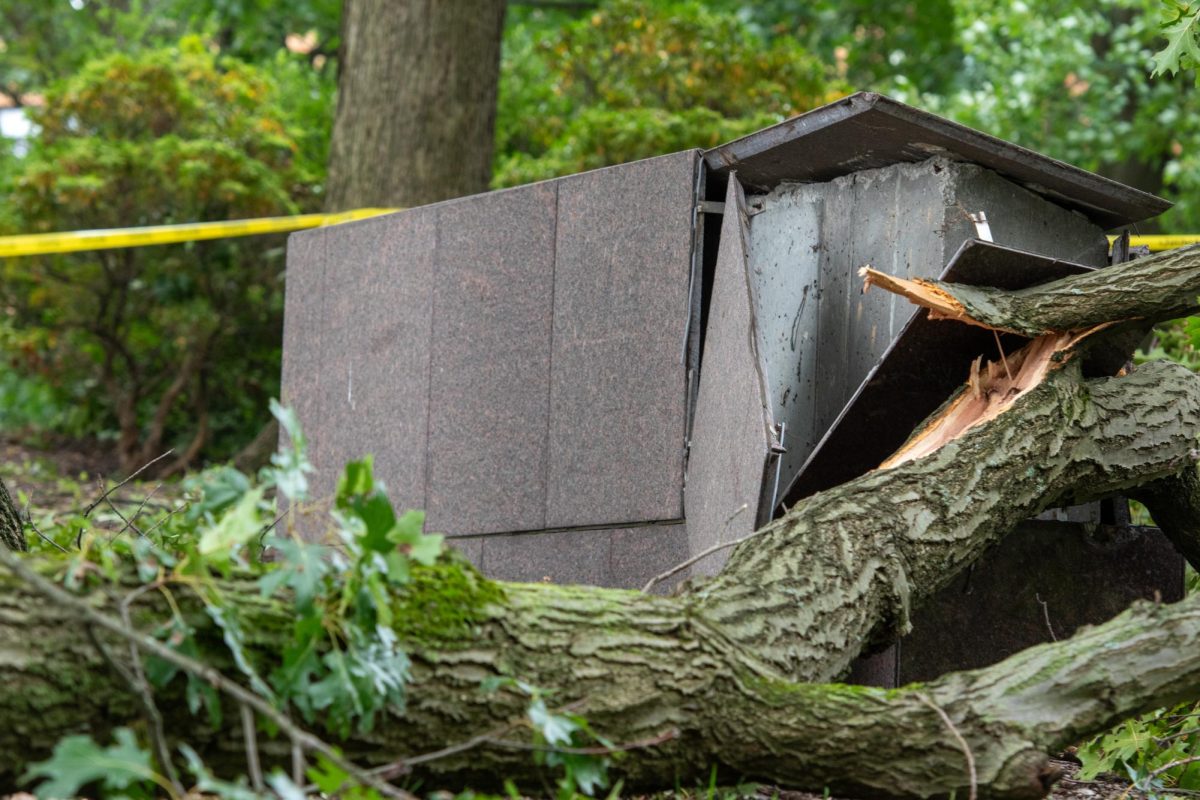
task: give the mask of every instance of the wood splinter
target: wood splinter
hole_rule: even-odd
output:
[[[1080,333],[1049,334],[1036,338],[1006,358],[1002,353],[999,361],[983,362],[982,356],[973,361],[964,388],[920,429],[910,439],[903,447],[881,464],[879,468],[891,468],[927,455],[975,427],[996,418],[1010,408],[1017,400],[1042,383],[1048,374],[1066,364],[1074,354],[1074,347],[1096,329]]]
[[[881,272],[866,265],[858,272],[864,280],[863,292],[875,286],[904,297],[919,306],[928,309],[930,319],[950,319],[991,330],[995,336],[999,360],[983,362],[982,355],[972,362],[965,385],[939,412],[925,422],[900,449],[880,465],[880,469],[891,468],[928,455],[973,428],[997,417],[1006,411],[1021,397],[1040,384],[1049,373],[1065,365],[1071,358],[1077,345],[1093,333],[1109,327],[1112,323],[1095,325],[1081,331],[1048,332],[1036,337],[1012,355],[1006,355],[999,340],[999,332],[1020,333],[1014,330],[980,321],[969,314],[963,303],[936,283],[920,279],[904,279]]]
[[[928,281],[920,279],[903,279],[874,269],[867,264],[859,269],[859,276],[864,279],[862,292],[866,292],[873,286],[878,286],[887,291],[903,296],[915,304],[928,309],[930,313],[930,319],[951,319],[983,327],[991,327],[972,318],[961,303],[950,294]]]

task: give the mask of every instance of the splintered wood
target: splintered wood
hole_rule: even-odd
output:
[[[864,293],[874,286],[905,297],[915,304],[929,309],[931,319],[951,319],[983,327],[988,327],[970,317],[961,303],[948,293],[929,282],[919,279],[910,280],[896,277],[876,270],[867,265],[859,269],[859,276],[864,279],[863,289]]]
[[[890,468],[927,455],[971,429],[1000,415],[1023,395],[1041,383],[1049,372],[1060,367],[1069,357],[1069,352],[1086,334],[1065,333],[1044,335],[1033,340],[1013,354],[982,364],[982,357],[976,359],[971,366],[965,389],[935,418],[886,461],[881,464],[881,468]],[[1059,359],[1056,354],[1066,354]]]
[[[974,427],[995,418],[1012,406],[1020,397],[1041,383],[1049,372],[1060,367],[1068,361],[1075,346],[1089,335],[1108,326],[1107,323],[1087,330],[1045,334],[1034,339],[1013,354],[1005,356],[998,340],[999,360],[983,363],[982,356],[975,359],[970,368],[965,389],[894,454],[881,464],[880,468],[894,467],[930,454]],[[858,272],[864,279],[863,292],[874,286],[907,298],[915,304],[928,309],[930,319],[950,319],[996,331],[1009,329],[985,324],[971,317],[962,304],[948,292],[927,281],[898,278],[865,266]]]

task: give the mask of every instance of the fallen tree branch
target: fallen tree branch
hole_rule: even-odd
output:
[[[964,747],[971,752],[981,797],[1040,797],[1056,776],[1047,754],[1128,716],[1194,697],[1200,684],[1200,596],[1171,606],[1142,603],[1105,625],[1084,629],[1073,638],[1027,650],[996,665],[897,690],[794,683],[757,672],[733,650],[723,650],[719,640],[699,642],[678,631],[673,635],[648,618],[640,636],[645,653],[658,653],[652,670],[633,664],[606,673],[601,681],[610,693],[581,708],[597,731],[627,730],[638,722],[661,726],[618,764],[631,786],[659,784],[667,774],[682,780],[704,779],[714,763],[727,774],[860,796],[917,796],[970,790],[970,767],[964,764]],[[496,664],[486,635],[468,652],[445,647],[413,652],[417,676],[412,688],[413,706],[405,717],[390,720],[375,733],[344,742],[349,752],[367,761],[471,726],[506,704],[471,682],[451,682],[450,672]],[[470,752],[449,747],[421,770],[437,780],[489,786],[500,776],[535,782],[537,769],[521,752],[528,742],[492,731],[485,741],[470,741]],[[581,588],[509,586],[512,595],[552,594],[544,600],[582,597]],[[640,673],[658,680],[657,690],[645,684],[637,698],[628,696]],[[610,617],[582,633],[578,645],[602,636]],[[646,598],[645,614],[671,605],[669,598]],[[443,711],[452,713],[456,724],[438,726],[431,721]],[[543,678],[557,654],[539,652]],[[259,615],[254,621],[275,627],[284,621]],[[598,662],[581,661],[575,669],[596,672]],[[506,613],[522,607],[520,598],[510,596]],[[506,651],[504,657],[535,658],[532,653]],[[603,592],[608,602],[634,593]],[[127,691],[118,679],[109,686],[117,694]],[[575,684],[598,682],[578,673]],[[664,724],[679,734],[663,737]],[[642,650],[625,648],[626,660]],[[539,665],[524,663],[523,675]],[[656,629],[661,642],[649,638]]]
[[[298,726],[285,715],[256,694],[226,678],[216,669],[176,651],[126,625],[120,621],[98,611],[88,603],[66,592],[33,570],[12,553],[0,548],[0,564],[42,598],[127,641],[138,648],[199,678],[244,706],[259,712],[306,749],[319,753],[364,785],[375,789],[385,796],[403,800],[416,800],[413,796],[372,776],[342,756],[335,748]]]
[[[832,684],[864,648],[906,631],[909,613],[1020,522],[1050,506],[1090,500],[1179,477],[1195,469],[1200,428],[1200,378],[1179,365],[1153,364],[1121,377],[1084,380],[1073,332],[1038,342],[1003,366],[975,370],[972,381],[918,432],[906,457],[842,486],[809,498],[735,549],[722,573],[669,597],[587,587],[494,583],[451,557],[431,567],[414,567],[413,579],[389,596],[394,629],[412,662],[404,715],[381,715],[375,729],[339,740],[347,758],[362,764],[403,764],[405,753],[441,752],[414,772],[435,784],[495,786],[503,776],[531,786],[539,779],[523,730],[514,729],[460,750],[465,731],[493,730],[526,713],[527,696],[513,691],[481,692],[484,680],[527,682],[563,703],[577,703],[595,734],[611,741],[650,742],[668,729],[679,734],[625,754],[617,768],[630,788],[704,779],[715,764],[725,775],[862,796],[925,796],[977,789],[982,797],[1040,798],[1057,774],[1046,755],[1131,715],[1200,695],[1200,597],[1172,606],[1143,605],[1066,640],[1024,651],[997,665],[891,691]],[[19,769],[31,753],[84,724],[116,725],[135,711],[119,704],[129,689],[96,663],[66,619],[109,619],[102,596],[78,598],[47,584],[22,557],[1,552],[0,648],[13,662],[15,678],[0,692],[0,775]],[[294,621],[290,606],[262,598],[253,584],[222,582],[221,595],[238,605],[242,629],[255,636],[243,649],[261,675],[275,668]],[[223,657],[219,636],[194,597],[182,609],[215,661]],[[271,719],[280,713],[235,683],[221,689]],[[1196,528],[1180,521],[1173,534],[1184,553],[1200,553]],[[168,614],[161,599],[148,593],[139,608],[141,625]],[[236,733],[190,731],[220,756]],[[85,697],[53,691],[66,673],[89,687]],[[143,636],[138,647],[178,655]],[[209,680],[225,680],[209,666],[192,663]],[[21,717],[24,728],[2,724]]]
[[[1194,313],[1200,306],[1200,245],[1195,245],[1064,278],[1016,292],[922,279],[912,280],[891,276],[868,267],[863,269],[864,291],[873,285],[901,295],[930,310],[932,318],[943,318],[1033,337],[1048,333],[1060,333],[1133,319],[1166,320]]]
[[[909,608],[936,590],[1019,521],[1052,504],[1127,490],[1142,481],[1170,478],[1194,463],[1200,427],[1200,379],[1178,365],[1153,364],[1120,378],[1084,380],[1070,358],[1002,414],[969,430],[923,458],[874,473],[809,499],[736,549],[724,573],[674,596],[541,584],[492,584],[458,563],[443,564],[394,599],[396,629],[412,659],[411,700],[403,718],[390,718],[371,734],[341,741],[349,758],[366,763],[393,763],[399,755],[452,747],[469,730],[492,730],[525,713],[525,698],[509,692],[481,692],[483,677],[514,678],[545,688],[564,702],[587,697],[583,709],[594,729],[613,741],[640,741],[677,728],[680,737],[627,755],[618,765],[629,786],[660,785],[665,776],[706,777],[711,766],[788,785],[835,788],[846,793],[911,795],[970,788],[961,748],[919,694],[944,710],[975,756],[980,794],[1032,798],[1051,780],[1046,751],[1072,742],[1128,714],[1189,698],[1200,684],[1200,609],[1195,601],[1173,607],[1144,607],[1111,624],[1018,656],[995,668],[950,677],[900,693],[797,683],[835,679],[873,635],[882,640],[902,629]],[[27,568],[18,581],[0,575],[0,648],[15,635],[27,641],[30,623],[44,632],[18,669],[21,680],[0,694],[0,721],[9,716],[23,684],[76,670],[79,656],[51,607],[32,600]],[[505,741],[527,742],[516,731],[421,767],[432,779],[485,786],[499,775],[536,779],[532,765]],[[254,587],[234,584],[220,590],[243,610],[245,627],[266,642],[291,636],[287,608],[257,599]],[[458,624],[437,624],[424,609],[452,585]],[[47,694],[48,707],[34,717],[47,728],[24,738],[52,742],[63,717]],[[20,766],[20,750],[0,725],[0,772]],[[74,597],[66,607],[90,620],[98,612]],[[2,624],[18,606],[28,621],[16,630]],[[128,692],[119,681],[102,690],[113,696]],[[142,614],[151,614],[158,599],[148,594]],[[239,687],[226,689],[239,699],[256,696]],[[205,614],[183,610],[199,626]],[[0,564],[24,566],[10,554]],[[1162,652],[1177,654],[1163,667]]]
[[[969,781],[969,800],[976,800],[978,793],[978,776],[974,756],[969,745],[945,711],[925,695],[918,695],[919,699],[929,707],[935,711],[962,750],[966,765]]]
[[[100,505],[106,501],[110,495],[134,479],[143,472],[172,453],[174,449],[170,449],[147,462],[112,487],[102,491],[101,495],[84,509],[82,516],[86,518]]]

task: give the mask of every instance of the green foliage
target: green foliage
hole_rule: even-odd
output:
[[[259,410],[277,390],[282,304],[282,249],[278,238],[255,238],[11,260],[2,263],[0,297],[10,316],[5,352],[23,354],[13,365],[41,378],[83,409],[94,428],[117,429],[124,466],[130,470],[160,453],[170,443],[197,449],[212,439],[217,454],[235,449],[260,422]],[[86,63],[77,74],[47,90],[45,107],[30,112],[39,131],[15,176],[11,203],[25,232],[114,227],[290,214],[316,205],[324,151],[280,99],[313,92],[312,84],[281,91],[278,79],[248,64],[217,56],[194,36],[173,47],[132,55],[121,53]],[[278,74],[300,83],[298,70],[280,69]]]
[[[1197,348],[1200,343],[1200,317],[1190,317],[1159,324],[1155,329],[1147,349],[1137,351],[1135,358],[1137,364],[1160,359],[1171,360],[1186,366],[1194,371],[1200,370],[1200,352]]]
[[[55,389],[46,379],[39,376],[26,376],[13,371],[0,371],[0,431],[23,433],[29,433],[44,430],[58,430],[81,436],[86,432],[86,422],[71,406],[64,402]]]
[[[1168,231],[1200,230],[1200,120],[1186,111],[1194,104],[1195,86],[1166,75],[1193,68],[1192,49],[1200,50],[1200,5],[1175,0],[1099,0],[1085,5],[1066,0],[1016,4],[1003,0],[914,0],[882,5],[871,0],[767,0],[753,5],[727,0],[656,3],[610,0],[577,15],[533,11],[514,15],[506,33],[497,135],[496,185],[504,186],[695,146],[711,146],[828,101],[854,88],[884,91],[983,130],[1175,200],[1178,206],[1160,222]]]
[[[189,770],[196,779],[196,789],[200,792],[213,795],[224,800],[264,800],[263,796],[249,788],[247,780],[243,777],[235,782],[223,781],[212,776],[200,757],[190,746],[183,744],[179,749],[186,759]]]
[[[1197,755],[1197,746],[1200,742],[1200,704],[1180,706],[1174,709],[1161,711],[1127,722],[1107,733],[1092,740],[1079,749],[1078,754],[1083,765],[1078,778],[1088,781],[1103,772],[1114,772],[1129,779],[1135,787],[1152,798],[1173,796],[1173,790],[1200,791],[1200,762],[1182,763]]]
[[[875,0],[764,0],[751,4],[735,0],[711,0],[706,4],[715,9],[736,13],[766,38],[785,37],[794,38],[826,63],[835,65],[838,75],[855,88],[874,88],[898,82],[910,89],[939,92],[954,82],[962,65],[962,52],[956,39],[961,20],[956,17],[953,0],[902,0],[898,2],[880,3]]]
[[[248,61],[268,62],[277,56],[289,34],[308,38],[303,44],[307,60],[329,60],[337,51],[341,0],[290,0],[286,4],[271,0],[96,0],[69,3],[62,0],[10,0],[0,5],[4,33],[3,50],[5,57],[0,60],[0,91],[14,98],[41,91],[48,85],[75,72],[89,60],[104,54],[165,45],[189,33],[200,33],[222,51]],[[333,73],[331,63],[323,69]]]
[[[1164,0],[1164,11],[1163,34],[1167,40],[1166,46],[1154,56],[1155,65],[1153,75],[1169,74],[1173,75],[1182,70],[1200,68],[1200,5],[1179,0]]]
[[[1152,798],[1172,796],[1171,789],[1200,790],[1200,764],[1192,763],[1169,767],[1173,763],[1200,754],[1200,704],[1158,711],[1125,722],[1106,733],[1091,739],[1079,748],[1078,755],[1083,764],[1079,778],[1087,781],[1103,772],[1116,773]],[[1158,325],[1149,346],[1135,354],[1136,363],[1164,359],[1173,360],[1195,370],[1200,370],[1200,318],[1190,317]],[[1186,573],[1186,591],[1200,593],[1200,576],[1188,566]],[[1146,514],[1143,524],[1153,523]],[[1145,510],[1139,506],[1137,510],[1144,514]]]
[[[307,776],[318,791],[329,797],[343,797],[347,800],[379,800],[379,794],[373,789],[362,787],[346,772],[330,762],[322,756],[318,758],[316,765],[307,769]]]
[[[439,637],[469,639],[469,628],[488,605],[503,599],[499,589],[455,555],[443,551],[443,537],[423,534],[424,515],[413,511],[397,514],[373,474],[370,457],[346,465],[333,507],[335,549],[283,533],[269,534],[276,509],[264,499],[273,492],[297,504],[295,475],[307,470],[303,435],[291,413],[275,404],[273,408],[293,443],[292,451],[279,454],[256,482],[225,467],[195,476],[187,490],[193,513],[166,516],[143,537],[112,537],[79,514],[46,532],[71,550],[63,556],[65,583],[77,590],[120,584],[120,592],[187,593],[201,600],[203,615],[182,612],[176,599],[166,603],[172,611],[151,632],[175,652],[235,672],[259,696],[334,737],[370,732],[381,711],[403,712],[410,665],[400,641],[439,644]],[[531,734],[532,758],[556,774],[555,795],[561,800],[595,796],[609,784],[608,769],[622,755],[620,749],[592,730],[586,718],[568,708],[555,708],[548,693],[513,677],[484,682],[481,692],[505,688],[528,698],[525,723]],[[86,787],[98,797],[148,797],[167,784],[131,731],[121,729],[115,745],[107,748],[86,737],[65,738],[51,758],[31,768],[26,780],[46,779],[37,789],[44,796],[69,796]],[[220,725],[222,702],[209,681],[156,657],[144,660],[147,679],[159,690],[183,680],[189,709]],[[246,597],[234,606],[221,593],[224,579],[255,582],[261,602],[284,603],[294,619],[289,636],[263,636],[245,622]],[[378,794],[329,761],[318,757],[307,772],[318,791],[357,800],[378,800]],[[213,778],[197,754],[185,744],[179,748],[199,791],[234,800],[265,800],[242,779],[231,782]],[[274,797],[303,799],[305,791],[279,772],[266,777]],[[621,783],[615,784],[607,797],[620,797]],[[42,555],[55,552],[49,545],[37,544]],[[72,550],[75,535],[82,549]]]
[[[161,780],[153,768],[149,753],[138,744],[132,731],[126,728],[119,728],[114,731],[116,742],[108,747],[101,747],[88,735],[65,736],[56,746],[52,755],[48,760],[32,765],[22,780],[46,779],[38,786],[38,794],[47,800],[68,800],[78,795],[85,786],[96,784],[107,790],[121,790],[126,797],[152,797],[146,785]]]
[[[489,692],[504,688],[515,691],[529,698],[526,716],[533,733],[535,762],[559,771],[556,787],[556,800],[571,800],[581,795],[594,798],[598,789],[609,786],[608,770],[614,758],[619,758],[622,754],[611,742],[592,731],[586,718],[567,709],[553,709],[547,703],[549,696],[545,690],[520,680],[509,678],[492,678],[484,681],[482,689]],[[621,785],[619,781],[609,797],[619,797]],[[511,786],[508,793],[514,798],[520,795]]]
[[[0,91],[16,100],[41,91],[51,83],[78,70],[85,62],[101,53],[126,50],[136,43],[151,40],[166,41],[181,34],[173,17],[160,13],[164,5],[163,0],[132,0],[126,4],[98,0],[76,4],[35,0],[10,0],[0,5],[0,17],[3,21],[3,48],[4,58],[0,59]]]
[[[340,737],[371,730],[382,710],[403,710],[410,664],[394,628],[394,597],[423,579],[423,571],[445,569],[442,536],[423,534],[424,515],[415,511],[397,515],[372,473],[371,458],[348,464],[336,497],[336,550],[323,543],[308,543],[286,533],[270,534],[276,510],[265,498],[274,491],[294,504],[303,500],[304,488],[295,478],[310,469],[303,452],[304,438],[291,411],[272,405],[295,446],[261,473],[258,484],[228,467],[212,470],[190,482],[195,514],[172,514],[140,538],[111,536],[78,514],[44,532],[71,551],[77,535],[82,549],[64,555],[66,582],[75,589],[122,579],[128,592],[131,566],[144,587],[187,592],[200,599],[209,623],[182,615],[175,600],[168,604],[175,611],[152,632],[169,648],[197,660],[211,653],[214,629],[233,668],[257,695]],[[118,731],[118,746],[104,750],[85,737],[65,739],[52,759],[34,768],[28,778],[50,777],[46,792],[72,796],[76,789],[104,777],[108,789],[127,789],[133,779],[164,784],[128,731]],[[245,608],[228,602],[221,589],[222,578],[254,581],[264,602],[285,603],[294,612],[291,634],[278,652],[266,648],[262,637],[244,622]],[[211,725],[221,724],[221,702],[213,687],[204,679],[157,658],[145,660],[149,682],[160,689],[177,680],[185,680],[188,706],[194,714],[206,709]],[[202,787],[228,797],[258,797],[242,785],[223,783],[210,777],[194,753],[183,751]],[[303,797],[303,792],[280,774],[269,780],[279,797]],[[348,796],[368,800],[375,794],[347,786]],[[333,781],[331,764],[322,765],[327,781]],[[38,543],[41,553],[54,552],[51,545]],[[122,783],[126,761],[131,778]]]
[[[789,37],[763,38],[734,12],[716,11],[699,2],[650,3],[645,0],[611,0],[582,18],[566,20],[527,15],[506,31],[498,115],[496,185],[504,186],[694,147],[709,147],[844,95],[846,87],[834,79],[832,70]]]
[[[217,472],[221,512],[209,526],[201,526],[194,545],[187,545],[177,572],[194,572],[198,562],[204,574],[251,570],[264,598],[282,597],[292,604],[295,617],[291,639],[265,680],[256,667],[236,607],[224,603],[216,591],[206,591],[206,610],[219,629],[239,671],[261,695],[292,705],[307,722],[320,718],[323,726],[344,736],[353,728],[369,731],[377,714],[385,708],[402,709],[409,664],[393,629],[392,592],[410,581],[415,566],[431,567],[441,555],[442,537],[422,534],[423,515],[412,511],[397,517],[381,488],[375,484],[369,459],[348,465],[337,496],[339,551],[331,553],[327,547],[288,536],[268,536],[262,541],[277,557],[264,565],[250,548],[263,536],[270,517],[262,513],[265,485],[250,489],[234,500],[226,470]],[[297,470],[308,462],[294,452],[276,458],[276,467],[263,473],[269,484],[296,502],[301,498],[284,490]],[[191,641],[186,631],[175,628],[179,646]],[[304,443],[298,428],[292,429],[293,442]],[[278,412],[286,427],[292,425],[288,412]]]
[[[1016,4],[1006,0],[953,0],[957,43],[964,56],[951,82],[917,93],[911,81],[899,78],[882,84],[902,97],[972,126],[1149,191],[1167,193],[1178,205],[1160,220],[1168,230],[1188,231],[1200,226],[1199,169],[1200,120],[1186,111],[1194,102],[1194,87],[1185,81],[1149,78],[1155,53],[1162,45],[1158,23],[1160,0],[1099,0],[1085,5],[1066,0]]]
[[[552,768],[561,769],[561,776],[558,781],[558,800],[570,800],[577,792],[593,798],[598,789],[609,786],[607,770],[611,764],[610,757],[586,751],[583,745],[596,744],[611,749],[613,744],[591,731],[585,718],[580,715],[561,711],[551,711],[546,705],[544,697],[534,694],[527,712],[535,733],[535,744],[545,745],[548,749],[536,751],[537,760]]]
[[[163,14],[184,21],[188,30],[207,30],[223,51],[242,59],[257,62],[269,61],[277,55],[286,35],[308,37],[302,46],[310,58],[332,58],[338,51],[342,0],[289,0],[283,3],[276,0],[160,0],[164,5]]]

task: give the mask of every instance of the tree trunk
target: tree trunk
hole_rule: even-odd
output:
[[[409,207],[488,190],[490,178],[505,0],[346,0],[343,11],[343,51],[340,65],[338,105],[331,145],[326,205],[331,211],[357,207]]]
[[[1200,596],[1172,606],[1143,605],[1069,640],[1030,649],[997,665],[895,690],[830,685],[863,650],[906,631],[910,612],[1021,521],[1047,507],[1143,488],[1168,536],[1193,560],[1200,551],[1195,444],[1200,433],[1200,378],[1178,364],[1154,363],[1119,377],[1084,379],[1081,353],[1108,330],[1041,336],[1000,365],[982,366],[882,469],[807,499],[736,549],[722,573],[666,597],[598,588],[490,582],[454,558],[421,570],[393,597],[394,627],[413,662],[406,710],[377,722],[374,732],[340,742],[348,754],[366,763],[385,763],[478,738],[473,746],[420,764],[428,785],[493,786],[504,777],[539,786],[522,719],[529,699],[513,689],[481,691],[486,678],[514,678],[546,690],[555,705],[570,705],[614,742],[654,742],[631,750],[614,767],[632,789],[706,780],[711,770],[803,788],[867,796],[915,797],[966,791],[974,782],[983,797],[1041,797],[1053,777],[1047,754],[1136,713],[1200,696]],[[111,608],[112,598],[99,591],[73,606],[46,602],[47,591],[23,564],[49,572],[53,564],[0,555],[0,655],[8,671],[0,695],[0,779],[42,754],[64,733],[122,724],[136,715],[136,701],[87,644],[96,608]],[[263,674],[272,669],[293,622],[287,606],[260,598],[253,586],[227,582],[220,591],[236,599],[252,658]],[[221,731],[206,732],[177,712],[167,730],[185,730],[215,763],[242,758],[235,712]],[[208,615],[183,591],[176,593],[204,648],[228,662]],[[146,631],[168,613],[160,596],[144,592],[135,609],[136,625]],[[1043,307],[1073,295],[1063,282],[1022,297],[1026,307]],[[1145,275],[1147,309],[1192,302],[1198,291],[1187,280],[1176,286],[1187,300],[1163,302]],[[1100,293],[1122,293],[1119,276],[1073,305],[1093,308]],[[1181,261],[1158,258],[1165,280],[1176,281]],[[178,684],[160,705],[181,710]],[[1129,301],[1118,317],[1138,316],[1137,302]],[[1005,323],[1028,325],[1018,314]]]
[[[24,551],[29,549],[24,534],[24,528],[20,514],[17,510],[2,478],[0,478],[0,546],[16,551]]]

